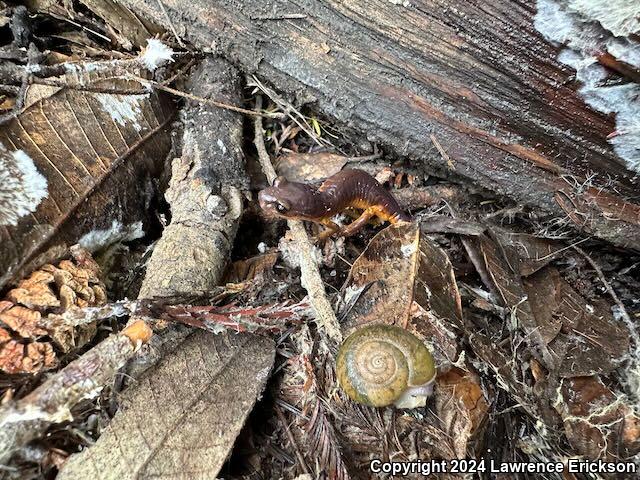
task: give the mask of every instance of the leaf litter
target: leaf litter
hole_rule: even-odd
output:
[[[180,147],[172,145],[169,128],[176,107],[162,78],[171,78],[178,90],[185,88],[182,53],[154,36],[158,32],[115,2],[86,2],[90,16],[47,2],[32,2],[37,14],[74,21],[56,35],[64,47],[48,53],[48,62],[33,63],[23,51],[14,54],[32,76],[20,99],[21,77],[0,98],[0,109],[8,115],[1,129],[3,173],[33,189],[0,185],[1,259],[5,289],[0,309],[2,351],[15,351],[1,357],[3,401],[0,419],[17,432],[13,439],[1,435],[3,462],[24,478],[37,478],[41,470],[64,478],[81,478],[106,465],[117,478],[198,471],[233,479],[263,471],[263,478],[293,478],[304,475],[357,479],[373,459],[406,461],[484,456],[498,460],[564,460],[571,455],[591,459],[636,460],[640,449],[638,392],[633,375],[640,359],[637,331],[640,258],[632,252],[614,251],[589,238],[552,234],[558,226],[541,225],[532,212],[430,175],[401,158],[387,158],[381,147],[338,131],[303,104],[293,104],[255,77],[248,85],[268,98],[264,121],[266,149],[280,175],[314,184],[347,166],[363,169],[378,178],[419,222],[383,228],[372,224],[349,240],[332,239],[314,249],[324,293],[337,314],[341,336],[372,322],[398,325],[412,332],[428,346],[439,368],[433,393],[426,406],[415,410],[377,409],[355,404],[337,386],[335,367],[338,340],[311,320],[313,309],[298,270],[278,247],[285,225],[265,218],[252,201],[222,228],[219,267],[213,276],[201,269],[209,253],[196,248],[184,279],[155,290],[152,266],[145,280],[139,267],[136,292],[147,282],[136,301],[113,295],[89,254],[71,245],[84,238],[103,265],[118,265],[110,255],[126,256],[125,265],[144,265],[165,224],[188,230],[165,230],[153,255],[169,252],[217,224],[266,182],[251,148],[246,150],[248,178],[240,180],[237,193],[211,182],[199,160],[207,142],[189,139],[189,122],[201,113],[196,101],[211,92],[196,91],[183,110]],[[166,157],[175,158],[167,208],[155,193],[168,182],[160,173]],[[244,148],[222,134],[207,140],[223,157]],[[143,370],[130,381],[115,372],[137,353]],[[251,109],[254,102],[215,94],[211,98]],[[560,203],[574,216],[570,196],[560,194]],[[242,122],[235,116],[227,130],[241,132]],[[36,374],[45,368],[59,370],[48,380]],[[592,191],[591,195],[603,209],[614,208]],[[144,363],[151,349],[161,352],[155,362]],[[214,424],[208,408],[221,411]],[[203,195],[202,181],[215,195]],[[67,388],[86,379],[83,389]],[[189,459],[179,452],[198,449]],[[180,283],[195,279],[198,289]],[[199,328],[198,334],[176,324]],[[163,346],[163,335],[175,345]]]

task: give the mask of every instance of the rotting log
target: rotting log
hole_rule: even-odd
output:
[[[638,180],[615,154],[605,138],[615,129],[613,119],[589,108],[575,91],[580,86],[572,79],[573,71],[556,60],[557,50],[534,29],[535,3],[522,0],[498,0],[494,2],[451,0],[417,0],[401,5],[385,0],[302,0],[277,2],[252,0],[231,1],[195,0],[187,3],[177,0],[119,0],[139,15],[176,32],[199,48],[218,52],[249,73],[253,73],[301,103],[311,103],[313,108],[385,147],[388,152],[408,158],[425,171],[475,185],[510,198],[549,219],[563,218],[582,232],[625,247],[640,248],[640,202],[637,190]],[[433,134],[449,158],[443,158],[429,137]]]

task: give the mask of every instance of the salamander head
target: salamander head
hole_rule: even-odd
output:
[[[277,177],[272,186],[259,192],[258,198],[260,206],[268,215],[285,218],[296,219],[313,219],[318,206],[315,191],[312,187],[298,182],[289,182],[283,177]]]

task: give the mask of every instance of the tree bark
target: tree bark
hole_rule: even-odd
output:
[[[199,48],[219,52],[247,72],[254,73],[300,103],[313,103],[314,108],[384,146],[387,152],[406,157],[429,173],[474,184],[514,200],[551,219],[563,218],[584,233],[627,247],[640,248],[640,204],[637,189],[638,179],[613,152],[605,137],[614,130],[613,119],[589,108],[575,91],[580,86],[572,80],[573,71],[556,61],[557,50],[533,28],[534,4],[523,0],[438,0],[413,0],[402,5],[386,0],[300,0],[276,2],[259,0],[224,1],[208,0],[120,0],[137,14],[159,24],[178,33]],[[433,134],[450,159],[443,158],[430,139]]]

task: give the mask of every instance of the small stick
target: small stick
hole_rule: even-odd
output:
[[[290,442],[291,443],[297,458],[300,465],[305,474],[309,474],[311,473],[299,448],[294,436],[289,428],[286,418],[280,408],[276,406],[275,410],[278,417],[283,426],[284,429]]]
[[[288,226],[298,247],[300,254],[301,284],[306,290],[315,315],[316,321],[325,331],[329,337],[339,342],[342,340],[339,324],[332,307],[327,298],[322,280],[312,253],[312,248],[302,222],[298,220],[288,220]],[[255,136],[254,141],[258,154],[259,161],[270,185],[277,176],[264,143],[264,133],[261,116],[256,116],[254,122]],[[260,110],[262,106],[262,97],[258,94],[256,102],[256,110]]]
[[[282,119],[286,118],[286,115],[279,113],[273,113],[261,112],[250,110],[197,96],[192,94],[171,88],[158,82],[140,77],[132,74],[128,74],[127,77],[135,80],[143,84],[149,84],[160,90],[162,90],[177,96],[183,97],[191,100],[221,108],[256,117],[261,117],[278,119]]]
[[[595,261],[583,250],[575,244],[571,247],[586,259],[595,271],[597,275],[611,297],[618,307],[621,315],[629,331],[629,333],[636,346],[640,347],[640,337],[634,324],[626,309],[609,282],[607,280],[601,269]]]
[[[161,0],[157,0],[157,2],[160,8],[165,16],[168,23],[177,41],[181,48],[185,48],[185,46],[181,38],[178,34],[176,29],[164,5]]]
[[[432,142],[436,148],[451,170],[455,170],[455,165],[447,153],[433,134],[430,134],[430,138]]]
[[[72,419],[71,409],[82,400],[95,397],[107,383],[112,382],[118,371],[134,354],[142,343],[146,343],[153,333],[144,321],[138,321],[133,323],[117,334],[112,335],[52,376],[27,396],[15,402],[10,402],[0,407],[0,464],[6,464],[14,452],[35,438],[42,436],[51,424],[63,422]]]

